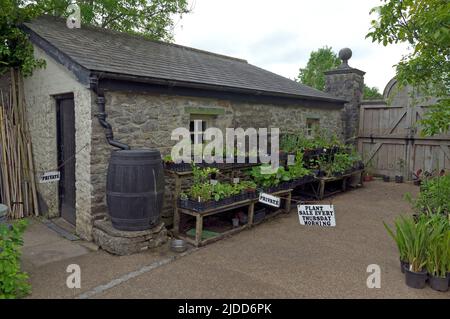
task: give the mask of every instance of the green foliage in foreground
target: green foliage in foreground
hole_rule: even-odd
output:
[[[450,211],[450,175],[446,175],[442,176],[439,176],[428,179],[422,181],[420,193],[418,195],[414,200],[409,193],[406,198],[413,206],[416,212],[420,214],[435,214],[440,213],[449,215]]]
[[[418,272],[426,270],[434,276],[445,277],[450,270],[450,222],[447,216],[440,214],[428,215],[422,214],[415,220],[411,217],[400,216],[395,221],[395,230],[391,229],[385,222],[384,225],[389,234],[396,242],[399,253],[400,260],[408,262],[411,271]]]
[[[14,222],[11,227],[0,223],[0,299],[10,299],[23,297],[30,293],[31,288],[28,282],[28,275],[21,271],[20,259],[21,257],[21,246],[23,245],[23,241],[22,237],[27,225],[25,220]]]

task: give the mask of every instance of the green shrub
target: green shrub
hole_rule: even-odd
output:
[[[424,180],[422,183],[420,192],[417,197],[418,198],[413,199],[410,194],[406,195],[407,200],[411,202],[415,210],[419,213],[432,214],[441,213],[449,215],[450,211],[450,175],[446,175]]]
[[[400,256],[400,260],[408,262],[412,271],[417,272],[427,269],[429,273],[435,276],[444,277],[450,270],[450,221],[446,216],[439,214],[429,215],[421,214],[416,221],[411,217],[405,217],[401,216],[395,220],[395,232],[384,223],[384,225],[390,235],[396,242]]]
[[[396,232],[395,234],[385,225],[389,233],[396,241],[401,255],[400,258],[409,263],[411,272],[419,272],[423,270],[427,263],[427,251],[429,243],[429,233],[430,233],[428,224],[429,220],[426,216],[421,215],[416,223],[412,217],[406,217],[400,216],[396,222]]]
[[[26,221],[22,220],[14,223],[11,227],[0,223],[0,299],[5,299],[20,298],[26,296],[30,291],[30,286],[28,282],[28,275],[20,270],[21,247],[23,243],[22,237],[27,225]]]
[[[403,232],[400,230],[403,225],[403,219],[399,218],[398,218],[394,221],[395,227],[395,232],[384,222],[383,221],[384,226],[388,232],[388,233],[394,240],[396,242],[399,254],[399,257],[401,261],[407,261],[405,237],[403,236]]]
[[[450,272],[450,224],[448,218],[442,215],[434,215],[429,218],[429,229],[430,233],[428,242],[427,255],[427,269],[430,274],[437,277],[446,277],[447,272]]]

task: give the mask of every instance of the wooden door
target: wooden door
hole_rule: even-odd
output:
[[[75,206],[76,202],[75,175],[75,124],[74,101],[73,97],[69,96],[57,99],[58,138],[58,163],[60,168],[61,176],[59,184],[59,204],[61,216],[70,223],[75,225],[76,219],[76,211]]]
[[[426,110],[424,106],[415,107],[411,106],[391,106],[380,102],[376,104],[362,104],[360,110],[360,117],[358,147],[366,164],[370,165],[374,174],[392,176],[400,174],[409,180],[418,169],[429,172],[450,169],[450,138],[449,134],[432,137],[425,137],[420,135],[420,120]]]

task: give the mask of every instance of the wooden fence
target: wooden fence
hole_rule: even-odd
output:
[[[438,172],[443,169],[450,170],[450,134],[431,137],[424,137],[420,135],[420,128],[419,121],[426,110],[425,106],[414,107],[410,106],[390,106],[383,102],[379,101],[372,103],[365,103],[361,105],[358,144],[358,148],[369,168],[376,175],[386,175],[393,176],[400,173],[408,180],[412,179],[412,174],[420,169],[429,172]]]

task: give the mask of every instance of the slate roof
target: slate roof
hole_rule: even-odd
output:
[[[53,48],[67,56],[76,64],[89,71],[128,75],[133,77],[159,79],[185,83],[204,85],[212,88],[217,87],[224,91],[233,91],[238,89],[259,94],[330,101],[339,103],[344,101],[329,94],[301,84],[250,64],[243,60],[178,45],[149,40],[141,36],[136,36],[84,25],[79,29],[70,29],[66,27],[65,20],[48,17],[41,17],[29,23],[25,23],[25,30],[32,35],[42,39]]]

